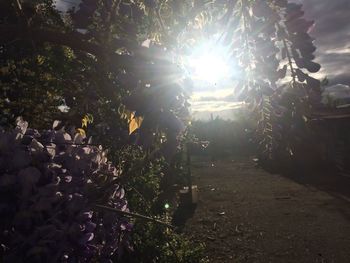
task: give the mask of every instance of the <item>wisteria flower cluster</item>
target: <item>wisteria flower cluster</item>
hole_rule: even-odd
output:
[[[102,204],[123,211],[128,211],[124,189],[117,183],[119,174],[118,170],[108,161],[102,147],[89,144],[81,134],[73,132],[68,134],[64,129],[40,131],[28,128],[28,123],[18,118],[16,128],[10,131],[0,130],[0,262],[86,262],[91,261],[106,262],[119,256],[122,249],[128,248],[130,225],[125,217],[109,211],[98,210],[95,205]]]

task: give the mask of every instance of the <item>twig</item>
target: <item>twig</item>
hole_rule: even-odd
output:
[[[287,43],[287,42],[284,36],[283,35],[282,40],[283,44],[285,49],[286,49],[286,54],[288,59],[288,63],[290,67],[291,72],[293,80],[293,83],[297,82],[296,81],[296,74],[294,68],[293,69],[292,57],[289,50]],[[278,30],[280,30],[281,31],[282,29],[279,23],[276,23],[278,28]],[[283,31],[285,32],[284,28]]]
[[[161,11],[162,4],[160,3],[158,8],[155,11],[156,15],[162,31],[166,34],[165,26],[161,16],[160,10]]]
[[[145,197],[135,188],[131,186],[129,186],[131,189],[132,190],[138,195],[139,195],[142,200],[147,207],[148,209],[152,209],[151,208]]]
[[[122,215],[141,219],[155,223],[166,226],[172,229],[176,228],[174,226],[162,221],[158,220],[154,218],[142,215],[135,213],[123,211],[114,208],[96,204],[95,207],[106,210],[112,212]]]

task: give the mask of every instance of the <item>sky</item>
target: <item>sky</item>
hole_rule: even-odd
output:
[[[302,3],[305,14],[305,19],[314,20],[315,24],[310,34],[315,39],[315,43],[317,50],[315,54],[316,58],[316,62],[320,63],[322,67],[319,73],[313,75],[320,79],[327,77],[330,81],[330,86],[333,91],[339,88],[339,95],[342,97],[344,89],[350,89],[350,4],[350,0],[294,0],[290,2]],[[212,111],[218,115],[227,115],[225,111],[237,108],[237,104],[233,101],[233,95],[226,86],[224,89],[213,89],[205,91],[196,91],[192,100],[192,113],[202,118],[207,111],[207,117]]]
[[[315,20],[315,25],[310,33],[315,39],[315,44],[317,48],[316,54],[316,62],[320,63],[322,67],[319,73],[313,76],[320,78],[327,77],[330,81],[330,87],[340,83],[342,87],[350,86],[350,71],[349,67],[350,63],[350,0],[292,0],[292,2],[302,3],[305,14],[305,19]],[[201,89],[194,92],[192,99],[192,112],[215,112],[231,110],[238,107],[234,100],[233,91],[231,87],[226,85],[222,88],[213,85],[206,90]],[[64,10],[78,0],[57,0],[57,9]]]
[[[316,54],[316,61],[322,65],[320,73],[321,76],[327,76],[331,82],[330,85],[341,84],[350,85],[350,72],[349,68],[350,64],[350,0],[293,0],[304,5],[305,17],[315,21],[315,25],[310,34],[316,39],[315,44],[317,48]]]

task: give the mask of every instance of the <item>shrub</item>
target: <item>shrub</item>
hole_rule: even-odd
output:
[[[18,118],[16,128],[11,131],[0,130],[0,228],[1,262],[84,262],[92,260],[102,262],[121,255],[122,250],[129,247],[129,234],[131,227],[126,218],[111,212],[97,210],[95,204],[103,204],[124,211],[129,211],[124,190],[117,182],[119,171],[107,161],[106,154],[101,147],[92,145],[80,134],[70,134],[62,130],[47,130],[40,133],[36,130],[27,128],[29,124]]]

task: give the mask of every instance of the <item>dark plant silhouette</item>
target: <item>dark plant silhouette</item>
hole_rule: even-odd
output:
[[[107,161],[106,154],[100,147],[89,145],[85,138],[80,134],[70,134],[62,130],[46,130],[41,132],[28,128],[28,123],[19,118],[15,129],[11,131],[1,130],[0,139],[0,184],[1,244],[2,248],[1,257],[4,262],[74,262],[78,261],[83,262],[94,260],[108,260],[121,255],[122,250],[129,249],[129,233],[131,229],[131,225],[125,217],[119,216],[112,212],[97,210],[95,206],[102,203],[122,211],[128,211],[127,201],[124,197],[125,191],[117,182],[120,171]]]

